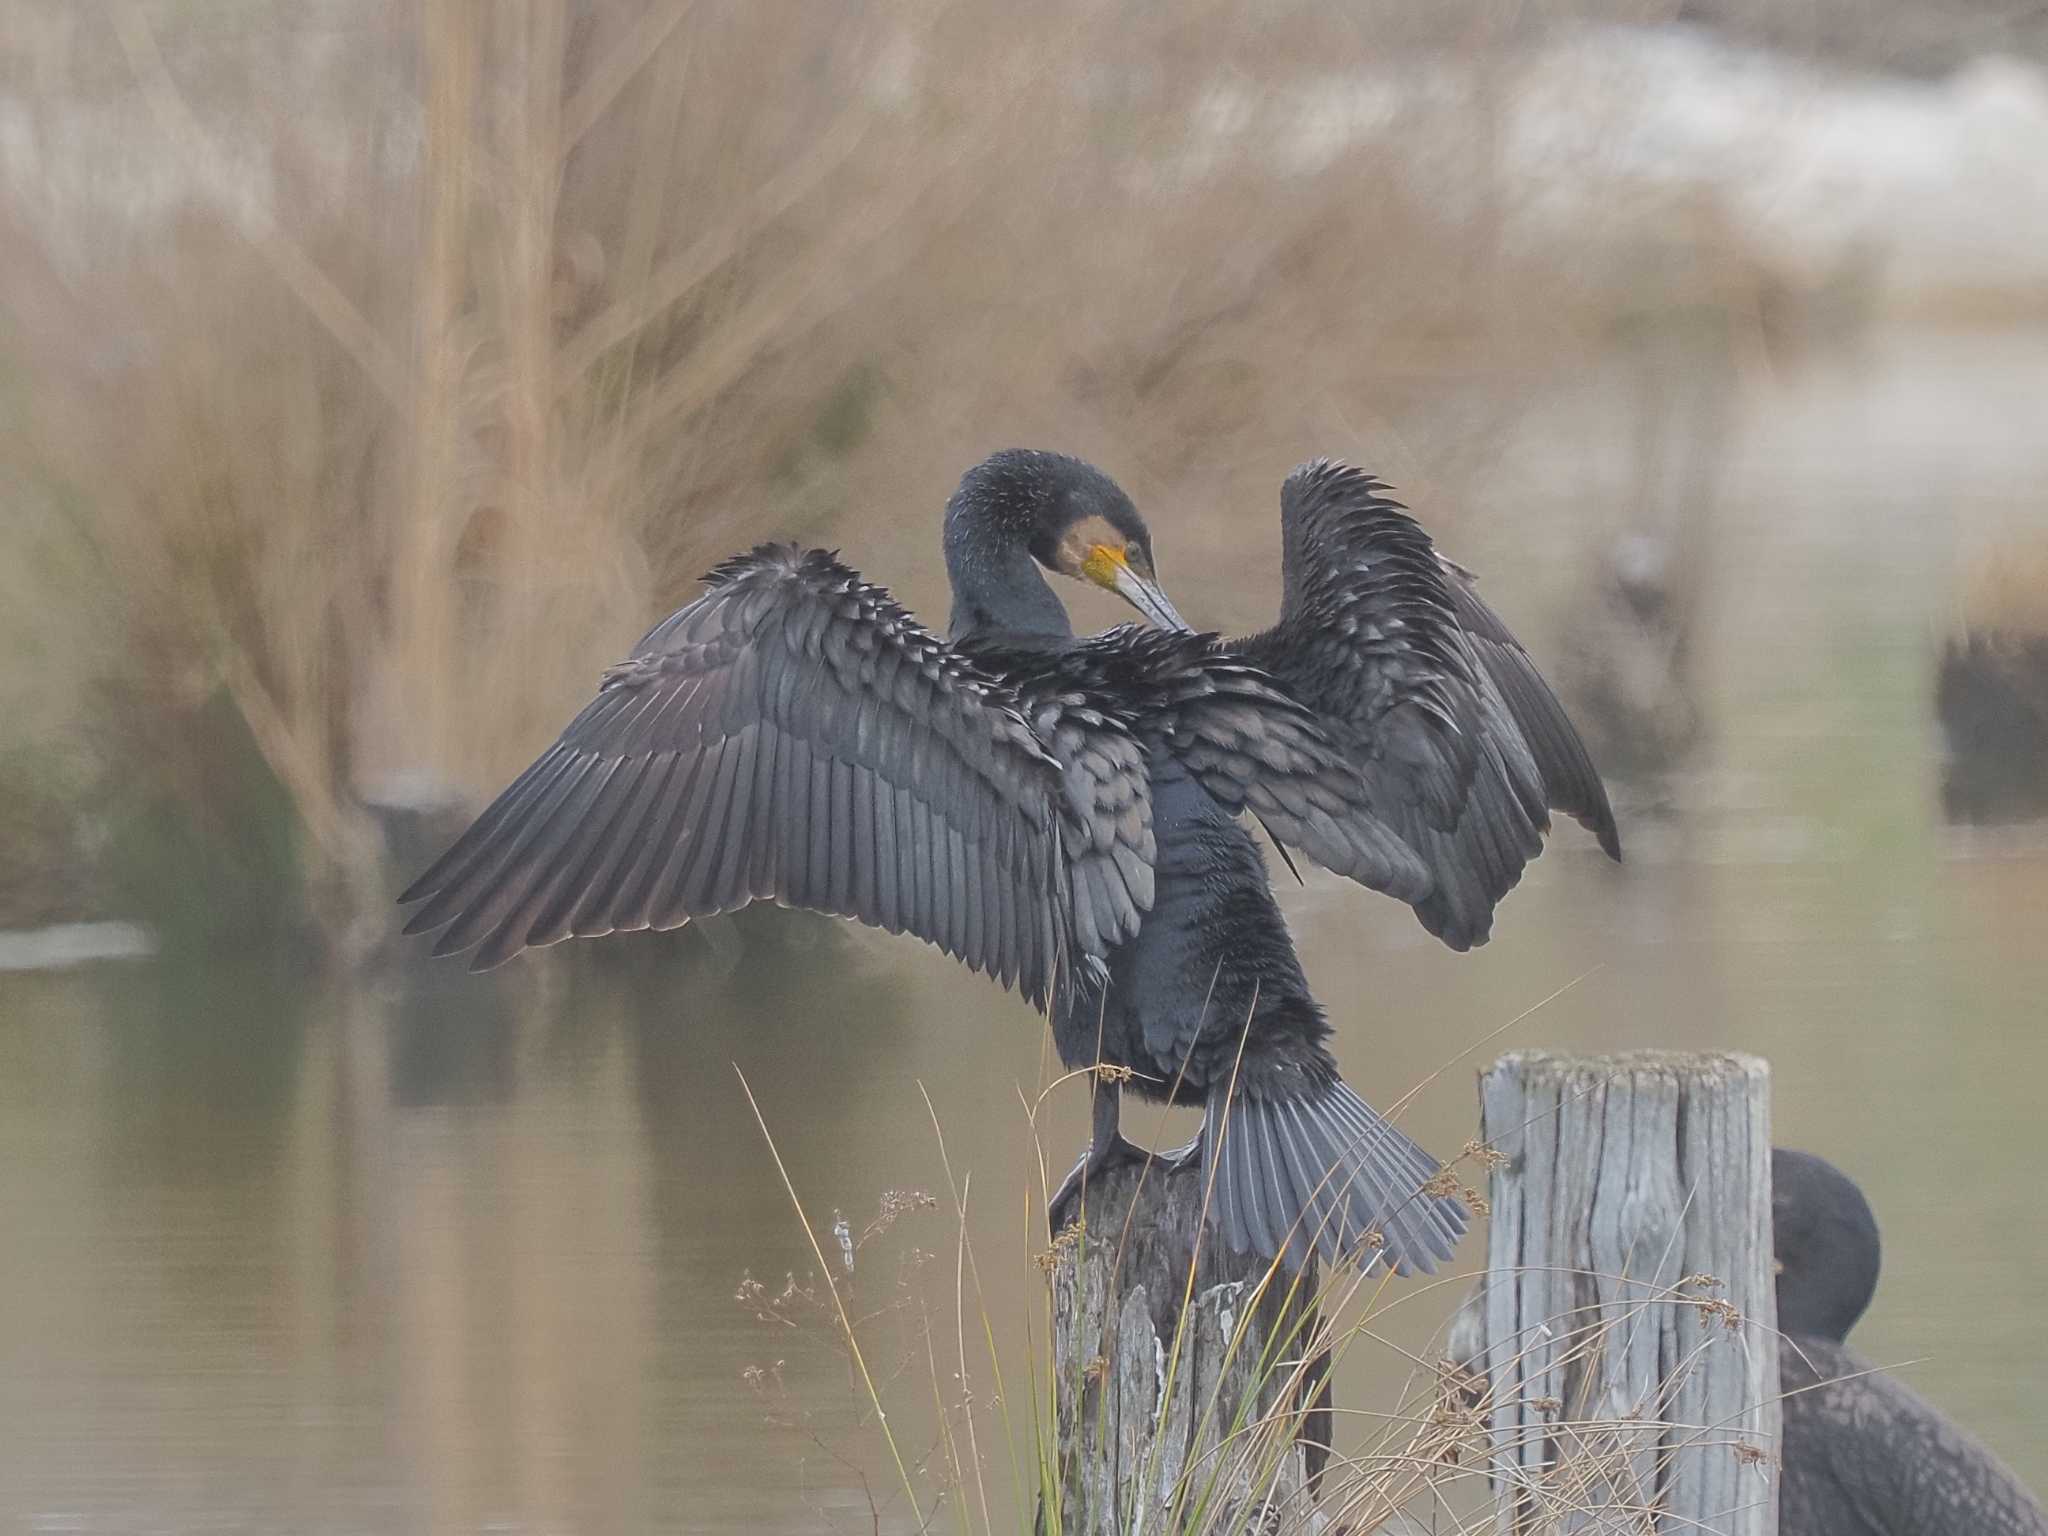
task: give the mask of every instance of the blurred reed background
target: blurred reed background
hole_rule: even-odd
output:
[[[157,962],[9,981],[0,994],[0,1272],[15,1315],[0,1333],[0,1511],[49,1528],[873,1529],[856,1427],[816,1406],[844,1385],[731,1305],[738,1272],[809,1263],[724,1064],[747,1065],[807,1200],[864,1212],[893,1181],[943,1189],[917,1081],[950,1126],[986,1125],[975,1227],[1000,1318],[1038,1306],[1019,1192],[1035,1181],[1015,1085],[1044,1077],[1042,1030],[924,951],[787,920],[529,956],[506,986],[402,968],[390,896],[438,839],[551,737],[608,665],[718,557],[766,536],[831,543],[936,624],[945,614],[936,517],[960,470],[997,446],[1053,445],[1100,462],[1153,519],[1168,585],[1199,624],[1248,631],[1271,612],[1279,477],[1316,452],[1355,458],[1394,482],[1544,659],[1612,776],[1635,863],[1613,878],[1563,832],[1479,956],[1439,956],[1393,906],[1316,888],[1286,898],[1355,1076],[1395,1094],[1446,1067],[1417,1132],[1448,1151],[1470,1131],[1459,1053],[1576,974],[1607,969],[1506,1044],[1744,1046],[1775,1058],[1782,1124],[1862,1177],[1883,1218],[1915,1219],[1871,1326],[2039,1482],[2042,1243],[1992,1165],[2032,1138],[2046,896],[2038,825],[2048,758],[2048,10],[2018,1],[1627,3],[873,0],[0,0],[0,930],[106,918],[146,924]],[[1042,1155],[1063,1164],[1082,1119],[1063,1104]],[[1949,812],[2000,827],[1938,838],[1943,773]],[[1418,1349],[1453,1294],[1409,1307]]]
[[[1791,252],[1702,176],[1630,174],[1626,138],[1658,61],[1588,50],[1588,20],[1668,21],[1671,6],[890,4],[819,7],[546,0],[161,4],[10,0],[5,72],[6,649],[8,868],[0,914],[15,924],[119,909],[176,930],[298,927],[357,952],[383,929],[380,807],[472,798],[520,764],[580,688],[713,557],[766,533],[855,540],[873,570],[928,548],[931,517],[960,467],[1002,442],[1053,442],[1109,463],[1141,499],[1222,546],[1269,497],[1285,455],[1366,451],[1447,526],[1513,414],[1623,339],[1640,344],[1652,389],[1713,394],[1713,379],[1885,304],[1983,314],[2045,303],[2036,272],[2003,286],[1966,265],[1887,295],[1857,238],[1823,237]],[[1939,68],[2025,36],[1993,6],[1934,25],[1911,6],[1870,27],[1861,6],[1725,6],[1722,21],[1811,55]]]

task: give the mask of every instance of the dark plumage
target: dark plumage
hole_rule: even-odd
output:
[[[1519,643],[1477,593],[1475,577],[1437,554],[1425,532],[1377,479],[1344,465],[1319,460],[1290,474],[1282,489],[1283,603],[1278,625],[1228,646],[1310,707],[1365,776],[1380,815],[1424,859],[1434,889],[1413,904],[1425,928],[1459,951],[1486,941],[1495,907],[1540,850],[1552,808],[1570,814],[1594,831],[1608,856],[1620,859],[1618,834],[1604,788],[1573,726]]]
[[[1844,1340],[1874,1294],[1879,1266],[1879,1235],[1871,1210],[1857,1186],[1832,1165],[1809,1153],[1773,1150],[1774,1246],[1779,1267],[1778,1301],[1784,1407],[1780,1529],[1787,1536],[2048,1536],[2048,1513],[1989,1450],[1913,1391],[1848,1349]]]
[[[1150,536],[1125,494],[1093,467],[1058,455],[1011,450],[970,470],[946,508],[945,549],[955,604],[944,643],[829,554],[766,544],[713,570],[705,594],[653,629],[564,733],[401,898],[422,903],[406,931],[442,930],[436,953],[472,950],[479,968],[569,936],[660,927],[767,898],[913,933],[1019,990],[1048,1013],[1065,1063],[1126,1067],[1139,1094],[1206,1108],[1198,1155],[1213,1169],[1217,1225],[1240,1252],[1360,1256],[1374,1240],[1404,1272],[1447,1258],[1467,1220],[1456,1199],[1423,1192],[1439,1165],[1343,1084],[1242,812],[1325,866],[1410,903],[1454,948],[1484,941],[1494,905],[1537,850],[1552,806],[1586,818],[1615,853],[1612,813],[1575,733],[1514,639],[1369,476],[1323,462],[1295,472],[1282,495],[1287,591],[1280,625],[1239,644],[1189,632],[1154,580]],[[1046,569],[1116,590],[1156,625],[1076,639]],[[1059,1213],[1087,1170],[1142,1153],[1118,1134],[1119,1089],[1101,1084],[1091,1152],[1053,1207]]]

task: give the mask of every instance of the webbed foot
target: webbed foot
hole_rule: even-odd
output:
[[[1084,1193],[1088,1182],[1114,1168],[1128,1164],[1141,1166],[1161,1160],[1118,1133],[1105,1142],[1093,1142],[1048,1201],[1048,1216],[1052,1233],[1055,1238],[1080,1215]]]

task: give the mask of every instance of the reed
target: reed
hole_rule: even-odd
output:
[[[1251,1417],[1242,1402],[1199,1405],[1220,1444],[1179,1471],[1167,1527],[1176,1536],[1222,1536],[1242,1530],[1245,1509],[1262,1509],[1262,1531],[1378,1530],[1404,1536],[1511,1536],[1504,1512],[1521,1506],[1541,1528],[1649,1529],[1656,1512],[1639,1501],[1647,1456],[1660,1485],[1677,1459],[1727,1450],[1757,1468],[1759,1498],[1774,1474],[1769,1447],[1743,1445],[1729,1425],[1683,1424],[1673,1407],[1707,1350],[1750,1347],[1730,1334],[1745,1326],[1706,1275],[1656,1287],[1634,1276],[1629,1304],[1562,1318],[1526,1348],[1564,1373],[1588,1370],[1666,1310],[1698,1318],[1658,1397],[1623,1417],[1574,1417],[1557,1403],[1529,1416],[1556,1454],[1533,1473],[1521,1466],[1516,1435],[1494,1431],[1489,1381],[1459,1357],[1477,1338],[1454,1315],[1476,1277],[1463,1273],[1406,1282],[1344,1268],[1321,1278],[1311,1333],[1269,1340],[1257,1363],[1258,1396],[1300,1406]],[[770,1422],[800,1435],[829,1464],[832,1481],[859,1484],[872,1530],[956,1530],[968,1536],[1061,1529],[1062,1486],[1049,1295],[1042,1316],[991,1316],[968,1218],[971,1189],[955,1168],[938,1113],[932,1115],[943,1190],[886,1192],[872,1220],[821,1222],[789,1191],[818,1267],[774,1286],[746,1276],[736,1296],[783,1359],[799,1346],[832,1352],[847,1362],[847,1403],[836,1411],[786,1385],[780,1359],[746,1373]],[[1335,1407],[1332,1452],[1312,1505],[1271,1497],[1287,1450],[1313,1423],[1313,1374],[1356,1354],[1402,1362],[1392,1400]],[[1479,1176],[1500,1154],[1474,1141],[1442,1176],[1457,1184]],[[1415,1309],[1450,1318],[1419,1350],[1394,1342]],[[1117,1234],[1074,1230],[1062,1242],[1120,1242]],[[1029,1336],[1022,1381],[1012,1353],[1018,1334]],[[1275,1265],[1263,1284],[1284,1291],[1291,1279]],[[1059,1079],[1046,1093],[1079,1088],[1086,1073]],[[1176,1337],[1161,1368],[1170,1376],[1182,1342]],[[1043,1189],[1028,1211],[1043,1233]],[[1034,1139],[1044,1093],[1026,1113]],[[1254,1307],[1236,1306],[1240,1337]],[[1060,1153],[1039,1147],[1041,1163],[1060,1164]],[[1465,1195],[1483,1217],[1485,1200],[1469,1187]]]

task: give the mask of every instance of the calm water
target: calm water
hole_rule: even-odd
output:
[[[971,1182],[969,1236],[1027,1450],[1025,1367],[1043,1296],[1022,1197],[1039,1175],[1022,1101],[1050,1076],[1033,1016],[926,949],[774,913],[716,936],[637,940],[567,966],[554,957],[484,981],[436,968],[354,987],[320,986],[292,967],[197,970],[149,963],[0,982],[0,1523],[27,1531],[790,1531],[871,1529],[863,1474],[896,1530],[909,1515],[822,1326],[761,1323],[733,1294],[746,1270],[776,1287],[815,1266],[740,1084],[749,1081],[798,1196],[823,1227],[842,1209],[858,1229],[892,1187],[942,1196],[864,1251],[855,1286],[910,1456],[930,1444],[934,1371],[908,1298],[930,1304],[942,1395],[953,1401],[955,1229],[934,1111],[957,1179]],[[1632,864],[1617,872],[1569,828],[1508,903],[1497,940],[1468,958],[1435,947],[1402,909],[1319,876],[1284,897],[1352,1080],[1382,1103],[1441,1068],[1412,1124],[1445,1152],[1473,1131],[1472,1064],[1509,1045],[1745,1047],[1774,1061],[1778,1139],[1826,1152],[1862,1180],[1888,1233],[1886,1277],[1858,1341],[1974,1428],[2048,1490],[2048,1209],[2037,1170],[2048,1053],[2048,835],[1948,831],[1937,823],[1929,667],[1957,552],[1998,531],[2048,526],[2048,342],[1898,338],[1798,375],[1746,374],[1728,404],[1704,673],[1713,744],[1661,813],[1631,816]],[[1623,374],[1523,419],[1457,539],[1511,617],[1562,612],[1578,548],[1534,531],[1608,527],[1634,485],[1625,415]],[[1211,533],[1169,560],[1182,607],[1212,623],[1252,622],[1271,599],[1245,586]],[[1084,1136],[1080,1094],[1062,1091],[1039,1122],[1046,1160],[1062,1169]],[[1393,1348],[1351,1366],[1342,1401],[1369,1408],[1397,1374]],[[1455,1301],[1449,1288],[1395,1309],[1386,1333],[1417,1344]],[[1579,985],[1495,1044],[1486,1035],[1575,977]],[[1008,1452],[984,1440],[992,1500],[1010,1499]],[[985,1359],[970,1346],[970,1391],[989,1391]],[[1523,630],[1549,656],[1558,637],[1524,616]]]

